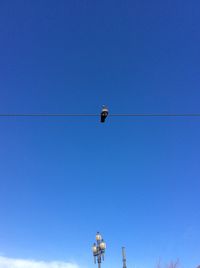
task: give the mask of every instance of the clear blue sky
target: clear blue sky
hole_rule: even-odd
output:
[[[98,118],[0,118],[0,253],[7,257],[14,258],[75,261],[84,267],[94,267],[90,248],[94,240],[96,231],[101,231],[107,243],[105,267],[121,267],[121,246],[126,246],[128,267],[154,267],[154,263],[160,258],[163,262],[179,258],[183,268],[196,267],[200,262],[200,211],[199,207],[200,185],[200,118],[108,118],[106,124],[100,124]],[[99,113],[102,104],[108,104],[111,113],[200,113],[200,54],[199,50],[200,38],[200,1],[177,0],[173,1],[147,0],[103,0],[99,1],[83,0],[58,0],[27,1],[1,0],[0,5],[0,113]]]

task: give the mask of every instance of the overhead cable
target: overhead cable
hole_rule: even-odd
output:
[[[17,114],[12,113],[10,114],[0,114],[0,117],[95,117],[100,115],[98,114],[75,114],[59,113],[55,114],[51,113],[26,113],[28,114],[23,113]],[[150,114],[144,113],[134,113],[132,114],[109,114],[109,117],[200,117],[200,113],[194,113],[172,114],[160,114],[148,113]]]

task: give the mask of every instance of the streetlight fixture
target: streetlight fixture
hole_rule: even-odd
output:
[[[104,260],[104,255],[106,247],[106,244],[102,238],[102,237],[99,232],[97,232],[96,237],[96,243],[94,243],[92,249],[94,258],[94,262],[95,264],[97,259],[98,264],[98,268],[101,268],[101,261]]]

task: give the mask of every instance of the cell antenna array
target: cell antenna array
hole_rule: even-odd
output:
[[[123,268],[127,268],[126,264],[126,260],[125,247],[122,247],[122,256],[123,264]]]

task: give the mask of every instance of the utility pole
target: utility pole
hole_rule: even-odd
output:
[[[122,254],[123,260],[122,258],[123,262],[123,268],[127,268],[126,264],[126,260],[125,247],[122,247]]]
[[[97,232],[96,237],[96,243],[94,243],[92,248],[94,259],[95,264],[97,259],[98,264],[98,268],[101,268],[101,261],[104,260],[104,255],[106,247],[106,245],[99,232]]]

